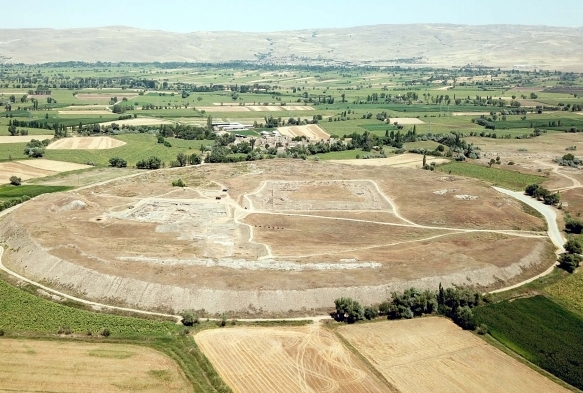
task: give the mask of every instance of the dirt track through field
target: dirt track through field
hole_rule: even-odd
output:
[[[346,339],[392,384],[402,393],[416,393],[420,392],[449,393],[481,392],[496,393],[524,393],[539,392],[560,393],[569,391],[470,333],[461,329],[448,319],[436,317],[429,317],[410,320],[392,321],[339,327],[338,332]]]
[[[211,361],[219,374],[236,393],[255,393],[259,392],[282,393],[315,393],[319,392],[336,393],[368,392],[372,393],[391,392],[389,388],[369,371],[355,356],[350,353],[332,333],[317,326],[317,325],[303,327],[263,328],[236,328],[207,330],[195,335],[195,340],[203,352]]]
[[[458,229],[454,228],[448,228],[438,227],[439,229],[444,230],[452,229],[453,230],[466,233],[475,232],[504,233],[502,234],[508,235],[528,237],[541,237],[541,234],[535,234],[527,232],[517,231],[507,231],[485,230]],[[258,213],[252,206],[249,210],[245,210],[240,206],[233,200],[232,201],[227,197],[225,201],[231,203],[233,207],[237,210],[237,214],[245,215],[251,213]],[[430,226],[421,226],[416,224],[409,220],[407,224],[395,224],[401,226],[413,226],[417,227],[435,228]],[[300,214],[290,213],[289,216],[303,216]],[[88,303],[99,307],[99,303],[89,302]],[[376,221],[364,220],[358,220],[364,222],[374,222]],[[324,217],[327,219],[339,219],[332,217]],[[266,210],[261,212],[263,213],[270,214]],[[386,223],[382,225],[390,225],[390,223]],[[349,221],[358,221],[356,220],[346,220]],[[224,188],[222,184],[220,188]],[[127,310],[132,310],[130,309],[124,309]]]

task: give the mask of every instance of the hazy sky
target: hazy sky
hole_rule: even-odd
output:
[[[430,23],[477,24],[523,24],[579,27],[583,25],[583,0],[562,0],[558,1],[538,0],[523,1],[513,0],[206,0],[139,0],[129,1],[63,0],[27,0],[23,1],[5,1],[1,8],[3,16],[0,28],[36,28],[40,27],[59,28],[88,27],[122,25],[147,29],[156,29],[179,32],[233,30],[242,31],[272,31],[340,27],[380,24]]]

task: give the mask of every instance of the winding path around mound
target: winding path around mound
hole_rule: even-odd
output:
[[[4,247],[0,247],[0,269],[10,275],[20,280],[28,283],[55,295],[87,305],[97,310],[113,310],[175,319],[179,324],[182,318],[178,315],[167,314],[147,311],[138,309],[119,307],[90,301],[72,296],[45,286],[39,283],[22,276],[8,269],[2,262],[2,258],[4,251]],[[563,244],[564,240],[558,227],[556,220],[556,213],[553,208],[542,203],[522,193],[508,190],[498,187],[493,188],[499,192],[512,197],[530,206],[542,214],[547,223],[548,229],[548,235],[554,245],[558,248],[557,253],[564,252]],[[316,323],[322,320],[330,319],[329,315],[322,316],[291,318],[277,318],[237,319],[243,322],[272,321],[297,321],[308,320]],[[555,263],[551,267],[544,272],[520,283],[493,291],[490,293],[498,293],[516,288],[533,281],[552,272],[555,267]],[[17,205],[0,213],[1,217],[13,211],[21,205]],[[413,228],[418,225],[404,219],[405,221],[410,222]]]

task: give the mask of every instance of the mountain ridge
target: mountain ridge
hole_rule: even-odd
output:
[[[149,62],[172,62],[176,61],[197,62],[256,61],[264,63],[289,64],[356,65],[396,65],[438,67],[460,67],[468,64],[492,67],[512,68],[518,65],[528,68],[554,69],[566,71],[583,71],[583,27],[567,27],[516,25],[468,25],[419,23],[398,25],[374,25],[343,28],[320,28],[259,33],[255,32],[217,31],[178,33],[159,30],[147,30],[125,26],[108,26],[92,28],[53,29],[49,28],[19,29],[0,29],[0,57],[7,63],[38,63],[68,61]]]

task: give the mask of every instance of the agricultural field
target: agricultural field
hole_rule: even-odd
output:
[[[439,166],[438,170],[445,173],[470,177],[481,179],[494,185],[520,191],[524,190],[527,185],[532,184],[542,184],[546,179],[544,176],[522,173],[517,170],[503,169],[494,167],[490,168],[485,166],[466,163],[451,162],[445,165]]]
[[[392,386],[394,390],[405,393],[424,392],[475,392],[479,391],[496,392],[522,392],[527,393],[535,391],[554,392],[566,392],[570,391],[543,377],[535,371],[472,334],[463,330],[447,319],[436,317],[427,317],[418,319],[382,322],[339,327],[336,331],[369,362]]]
[[[90,168],[90,166],[68,162],[42,159],[37,159],[35,160],[28,160],[16,161],[0,162],[0,184],[4,184],[9,183],[10,177],[15,176],[20,178],[24,181],[29,179],[53,175],[64,172],[75,171]]]
[[[7,200],[13,198],[18,198],[26,195],[31,198],[47,193],[60,192],[68,190],[73,187],[61,186],[54,186],[32,185],[23,185],[19,186],[7,185],[0,185],[0,201]]]
[[[123,369],[129,369],[146,374],[142,380],[151,381],[151,387],[159,386],[158,391],[166,391],[166,387],[174,386],[185,391],[216,392],[227,393],[231,391],[217,376],[215,371],[191,339],[180,334],[182,327],[173,321],[159,321],[100,313],[83,309],[80,305],[55,296],[50,297],[47,293],[29,286],[14,287],[5,280],[0,278],[0,327],[5,337],[0,337],[0,348],[8,348],[3,344],[5,339],[17,339],[21,347],[26,349],[27,365],[42,359],[41,350],[35,350],[36,345],[42,348],[43,342],[35,339],[52,340],[43,345],[50,347],[56,345],[61,346],[60,355],[64,351],[74,351],[74,348],[67,349],[68,345],[78,344],[94,351],[92,357],[82,362],[76,370],[84,370],[96,381],[95,369],[88,369],[83,365],[91,361],[115,367],[117,375],[107,374],[113,378],[124,376]],[[145,357],[145,365],[135,362],[136,358],[128,357],[129,365],[125,367],[116,367],[113,363],[126,357],[130,349],[138,357]],[[52,374],[58,372],[67,373],[67,369],[72,365],[70,360],[64,363],[59,361],[53,362]],[[125,389],[133,391],[143,385],[133,377],[126,379]],[[50,366],[43,362],[43,366],[34,369],[38,372],[49,372]],[[17,383],[23,379],[10,376],[9,383]],[[160,370],[166,370],[173,376],[180,376],[169,381],[166,373]],[[105,328],[111,334],[106,338],[102,336]],[[27,367],[26,375],[30,383],[30,367]],[[182,383],[184,376],[188,381],[188,386]],[[63,331],[56,342],[54,336]],[[200,328],[211,327],[201,323]],[[58,391],[67,391],[62,386]],[[99,347],[110,351],[99,351]],[[147,347],[157,350],[151,352]],[[39,297],[49,297],[49,300]],[[70,390],[76,392],[81,390]]]
[[[360,360],[346,349],[334,334],[324,328],[316,326],[305,327],[257,328],[236,328],[204,331],[195,335],[196,342],[226,383],[237,393],[274,392],[328,392],[332,393],[351,392],[391,392],[392,390],[370,372]]]
[[[555,300],[566,306],[569,309],[583,315],[583,294],[580,289],[583,284],[583,272],[580,269],[573,274],[557,282],[550,285],[545,288],[545,293],[552,297]]]
[[[142,392],[190,392],[194,391],[175,362],[163,354],[148,348],[129,345],[12,339],[2,339],[0,343],[0,350],[3,355],[0,361],[0,385],[4,391],[48,391],[71,392],[95,391],[104,392],[132,392],[138,390]]]
[[[529,361],[551,373],[579,389],[583,388],[583,371],[580,366],[580,357],[583,352],[583,343],[579,335],[583,328],[583,318],[565,309],[551,300],[541,295],[531,297],[520,298],[509,301],[504,301],[477,308],[474,312],[479,322],[487,324],[490,334],[500,342],[519,354]]]
[[[492,184],[517,191],[535,183],[561,193],[563,213],[577,218],[583,211],[580,193],[583,176],[580,168],[559,166],[555,159],[581,150],[583,80],[579,74],[474,68],[324,67],[177,64],[48,64],[38,65],[2,65],[0,72],[0,184],[16,174],[26,183],[20,187],[0,185],[0,203],[25,196],[36,197],[0,220],[4,264],[14,272],[77,296],[105,303],[176,314],[189,308],[202,318],[228,315],[258,317],[326,314],[337,297],[352,296],[367,305],[378,304],[402,289],[472,284],[484,291],[507,287],[548,271],[557,258],[542,216],[530,207],[492,189]],[[22,291],[0,280],[0,328],[9,337],[0,339],[0,352],[14,353],[15,366],[0,362],[0,386],[9,367],[36,367],[44,380],[63,379],[72,364],[90,382],[92,368],[103,368],[105,381],[85,389],[107,391],[112,383],[118,390],[227,392],[266,391],[405,391],[540,391],[564,391],[557,385],[445,320],[429,319],[339,327],[340,338],[321,326],[211,329],[194,336],[218,370],[218,376],[188,333],[175,323],[87,312],[54,295],[51,303],[36,296],[48,296],[25,285]],[[569,276],[551,275],[551,284],[532,283],[539,296],[488,305],[475,311],[489,326],[492,336],[530,361],[581,388],[578,330],[582,331],[577,314],[583,313],[580,270]],[[51,139],[42,158],[31,158],[25,153],[26,143],[32,139]],[[61,365],[48,355],[56,346],[80,362]],[[159,158],[162,170],[138,170],[137,163],[152,157]],[[223,133],[215,123],[237,122],[252,128]],[[205,165],[174,168],[183,156]],[[91,356],[97,346],[107,347],[111,357]],[[112,157],[127,161],[127,168],[109,167]],[[215,322],[200,322],[193,331],[216,327]],[[13,379],[10,389],[23,390],[24,380]],[[67,391],[66,387],[44,385],[37,389]],[[21,334],[36,340],[12,341]],[[422,170],[424,153],[429,167]]]

